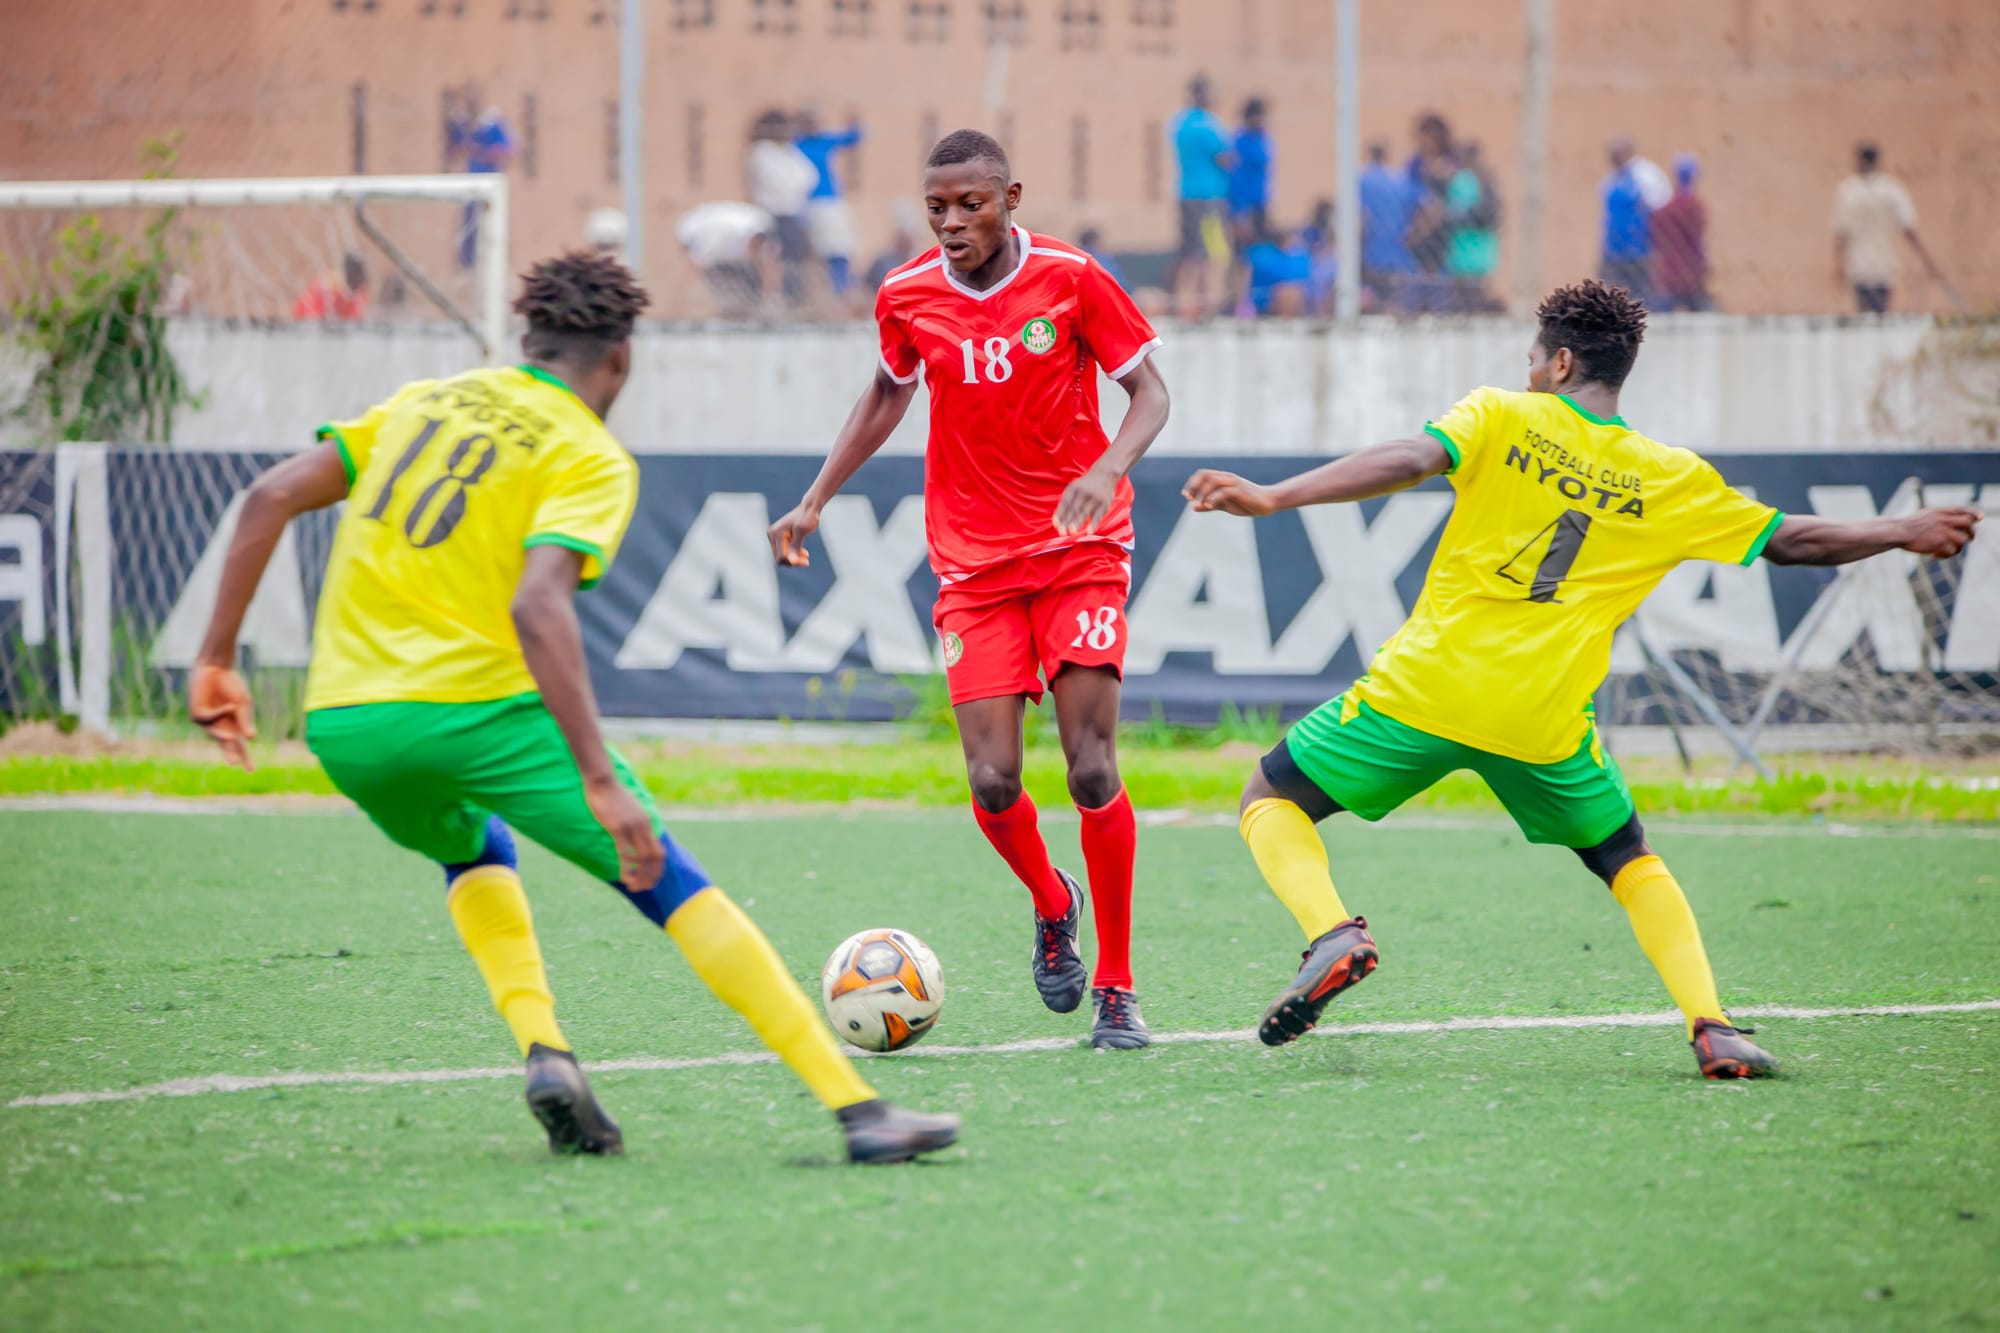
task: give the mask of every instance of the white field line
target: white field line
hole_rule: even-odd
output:
[[[247,798],[75,795],[0,797],[0,813],[61,811],[108,814],[176,815],[358,816],[359,812],[342,796],[287,795]],[[1769,823],[1719,823],[1665,819],[1646,821],[1648,830],[1680,836],[1846,838],[2000,841],[2000,826],[1988,824],[1856,824],[1804,820],[1794,816],[1774,816]],[[866,804],[780,805],[782,818],[823,817],[847,821],[877,819],[946,822],[963,819],[962,811]],[[1377,826],[1394,831],[1507,832],[1516,828],[1506,816],[1440,816],[1399,813]],[[690,806],[668,809],[670,823],[729,823],[772,818],[772,806]],[[1170,809],[1138,811],[1138,823],[1151,827],[1237,827],[1234,814]],[[1044,823],[1076,822],[1076,815],[1066,807],[1042,812]],[[1327,825],[1335,832],[1369,827],[1350,822]]]
[[[26,1095],[7,1103],[7,1108],[54,1107],[307,1086],[429,1084],[519,1077],[520,1066],[400,1071],[304,1072],[259,1076],[221,1074],[177,1079],[133,1088]],[[1315,1035],[1328,1038],[1484,1031],[1674,1027],[1684,1022],[1680,1013],[1667,1012],[1562,1016],[1500,1016],[1351,1024],[1319,1028]],[[1820,1008],[1768,1006],[1731,1010],[1741,1018],[1811,1020],[1882,1016],[1920,1016],[2000,1011],[2000,998],[1969,1002]],[[770,1052],[741,1052],[688,1058],[640,1058],[591,1062],[585,1067],[592,1073],[619,1071],[673,1071],[776,1063]],[[919,1046],[887,1058],[940,1058],[1021,1054],[1078,1049],[1082,1037],[1031,1039],[980,1046]],[[1156,1033],[1155,1044],[1246,1043],[1254,1040],[1253,1029]]]

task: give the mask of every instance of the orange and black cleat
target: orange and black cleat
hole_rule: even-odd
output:
[[[1691,1045],[1704,1076],[1713,1080],[1770,1077],[1780,1072],[1775,1058],[1747,1039],[1744,1033],[1755,1029],[1741,1029],[1717,1020],[1699,1018],[1694,1021]]]
[[[1304,954],[1302,966],[1293,982],[1266,1011],[1257,1031],[1261,1041],[1268,1046],[1284,1046],[1315,1028],[1326,1006],[1339,994],[1368,976],[1379,965],[1379,952],[1363,917],[1357,916],[1340,923],[1313,941]]]

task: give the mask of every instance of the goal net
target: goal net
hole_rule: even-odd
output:
[[[502,175],[455,175],[268,179],[0,182],[0,405],[27,407],[0,420],[0,444],[34,446],[58,439],[285,447],[265,406],[306,379],[331,410],[356,406],[415,376],[506,355],[508,267],[507,182]],[[136,370],[106,376],[120,361]]]

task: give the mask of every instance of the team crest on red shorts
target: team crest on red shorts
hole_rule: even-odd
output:
[[[959,634],[947,632],[942,636],[943,657],[944,665],[948,668],[955,667],[963,657],[964,646]]]

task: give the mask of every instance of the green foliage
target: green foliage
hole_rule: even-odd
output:
[[[45,278],[11,309],[16,335],[37,363],[25,396],[9,413],[52,441],[170,442],[177,411],[201,403],[167,346],[164,307],[170,282],[180,263],[176,209],[160,211],[134,240],[107,229],[96,215],[85,215],[58,235],[58,249]],[[147,179],[171,176],[176,147],[169,141],[152,141],[146,147]]]

